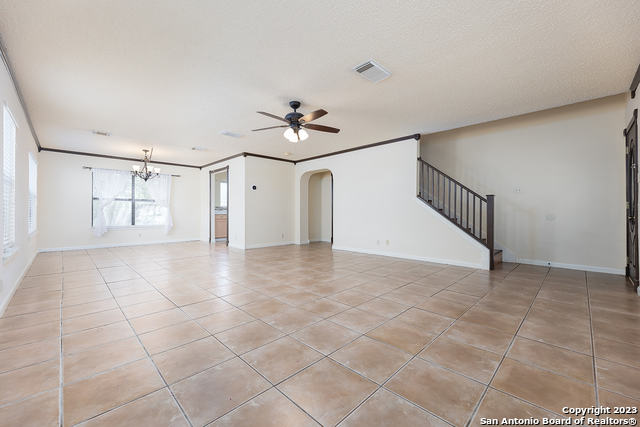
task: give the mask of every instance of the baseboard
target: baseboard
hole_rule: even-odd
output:
[[[110,244],[88,245],[72,246],[68,247],[50,248],[44,248],[38,249],[38,252],[48,252],[61,251],[78,250],[97,249],[115,247],[139,246],[152,245],[174,243],[182,243],[187,242],[202,241],[195,237],[194,239],[184,239],[166,240],[150,242],[138,243],[114,243]]]
[[[624,268],[619,269],[615,268],[595,266],[561,263],[553,262],[531,259],[517,259],[517,263],[551,267],[594,272],[621,275],[625,274]]]
[[[443,259],[402,254],[385,251],[345,247],[341,247],[334,244],[332,247],[333,250],[337,250],[383,256],[396,258],[430,262],[434,263],[451,265],[456,266],[487,270],[489,269],[488,260],[486,265],[465,262],[457,260]]]
[[[281,242],[260,243],[246,245],[246,249],[251,249],[262,248],[280,246],[291,245],[295,243],[292,241],[283,241]]]
[[[15,282],[13,283],[11,292],[8,293],[6,300],[2,301],[0,308],[0,317],[2,317],[8,305],[15,293],[19,285],[26,275],[32,264],[34,260],[37,255],[38,251],[34,251],[34,252],[29,261]]]
[[[307,242],[310,243],[328,243],[332,242],[329,240],[315,239],[311,239]]]

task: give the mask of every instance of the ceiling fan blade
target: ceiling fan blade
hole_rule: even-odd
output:
[[[283,128],[290,127],[287,125],[281,125],[277,126],[274,126],[262,128],[256,129],[251,130],[253,131],[258,131],[271,129],[278,128]]]
[[[304,124],[303,127],[308,129],[325,132],[333,133],[337,133],[341,130],[339,129],[327,126],[312,124]]]
[[[303,116],[299,119],[299,121],[307,123],[311,121],[321,117],[327,114],[328,114],[328,112],[322,109],[321,109],[314,111]]]
[[[283,118],[270,113],[265,112],[261,111],[257,111],[257,113],[279,120],[284,122],[289,123],[289,121]]]

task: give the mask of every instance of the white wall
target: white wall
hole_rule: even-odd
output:
[[[334,188],[334,249],[348,250],[481,268],[488,268],[488,250],[439,214],[416,198],[418,141],[412,140],[399,142],[295,164],[294,210],[295,238],[297,243],[303,243],[307,232],[308,183],[310,175],[316,171],[327,170],[333,172]]]
[[[250,248],[288,244],[293,243],[293,173],[294,167],[292,163],[250,156],[246,158],[245,174],[246,230],[246,248]],[[251,189],[255,184],[256,190]]]
[[[180,174],[180,177],[172,177],[171,208],[174,226],[167,235],[162,227],[127,227],[109,229],[103,236],[94,236],[91,226],[92,175],[90,171],[82,166],[111,169],[130,170],[133,162],[120,160],[65,154],[44,151],[40,154],[39,173],[39,198],[38,213],[40,229],[38,247],[44,250],[64,248],[77,248],[192,240],[199,240],[200,208],[200,173],[199,169],[160,165],[162,173]]]
[[[311,175],[309,179],[308,202],[308,240],[312,242],[331,242],[331,172],[321,172]]]
[[[496,245],[505,249],[505,259],[514,259],[522,262],[619,273],[623,272],[625,264],[625,197],[624,142],[622,131],[625,126],[625,96],[620,95],[440,133],[422,136],[422,158],[481,194],[496,194]]]
[[[209,241],[210,225],[211,224],[209,207],[210,203],[210,171],[215,170],[229,166],[228,181],[229,200],[228,207],[229,246],[240,249],[245,249],[245,157],[239,156],[224,162],[220,162],[199,171],[200,191],[199,205],[200,213],[200,240],[205,241]]]
[[[16,162],[16,198],[15,227],[17,251],[11,256],[4,260],[0,260],[0,314],[1,316],[12,295],[36,254],[38,231],[30,235],[27,231],[28,183],[28,154],[30,153],[38,160],[37,148],[29,128],[24,111],[21,106],[9,74],[2,61],[0,63],[0,104],[6,104],[13,115],[17,125],[15,158]],[[0,217],[0,235],[2,235],[3,221]],[[0,141],[0,152],[2,149],[2,141]],[[3,120],[0,113],[0,123]],[[0,169],[3,164],[0,160]]]

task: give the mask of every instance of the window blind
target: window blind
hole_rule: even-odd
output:
[[[15,156],[16,134],[16,124],[12,115],[6,105],[3,108],[3,219],[4,223],[3,238],[3,251],[5,256],[11,253],[15,246]]]
[[[29,184],[28,207],[27,223],[28,227],[28,233],[32,233],[36,231],[37,227],[37,164],[33,155],[30,152],[28,157],[29,161],[28,165],[29,173]]]

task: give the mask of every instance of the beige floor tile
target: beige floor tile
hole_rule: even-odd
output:
[[[592,351],[591,342],[591,336],[589,330],[578,330],[562,326],[562,324],[550,325],[543,325],[532,322],[526,318],[518,333],[519,336],[561,347],[574,351],[590,355]]]
[[[313,323],[320,321],[322,318],[312,313],[298,308],[290,307],[272,316],[267,317],[262,320],[268,324],[286,334],[289,334],[301,329]]]
[[[622,407],[637,408],[640,412],[640,400],[637,400],[600,388],[598,390],[599,405],[611,408],[618,407]],[[612,418],[619,419],[632,419],[636,421],[636,426],[640,419],[640,413],[632,414],[615,414],[614,413],[605,415]]]
[[[278,386],[280,390],[314,418],[324,425],[334,425],[338,422],[376,390],[375,384],[327,359],[323,360],[306,369]]]
[[[367,333],[368,336],[377,340],[391,345],[411,354],[416,354],[422,350],[436,335],[416,326],[411,325],[395,318]]]
[[[24,328],[8,330],[9,331],[0,332],[0,350],[2,350],[43,340],[56,337],[60,335],[60,323],[55,321],[50,321],[50,322]]]
[[[352,308],[352,309],[342,312],[329,318],[329,320],[360,333],[363,334],[380,325],[387,319],[381,316]]]
[[[123,339],[134,335],[134,332],[127,322],[123,321],[100,327],[64,336],[62,340],[64,354],[69,354],[85,350],[91,347]]]
[[[575,407],[588,407],[595,404],[595,391],[593,386],[528,365],[506,358],[499,368],[490,386],[557,413],[562,413],[562,406]]]
[[[409,308],[409,307],[392,301],[379,298],[374,299],[366,302],[356,307],[358,309],[364,311],[387,318],[391,318],[396,316]]]
[[[110,426],[127,427],[151,426],[158,427],[162,426],[173,427],[188,426],[188,423],[169,391],[165,387],[148,395],[112,410],[78,425],[84,427],[112,427]]]
[[[84,351],[78,352],[65,356],[63,362],[64,378],[64,383],[68,384],[127,363],[146,357],[146,353],[136,337],[131,337],[90,348]]]
[[[326,355],[349,343],[358,337],[358,333],[335,323],[328,321],[322,321],[296,332],[292,336],[320,352]]]
[[[295,340],[289,337],[284,337],[242,355],[243,359],[257,370],[271,382],[276,384],[322,358],[322,354],[317,352]]]
[[[224,416],[216,420],[212,425],[217,426],[250,427],[259,425],[266,427],[295,426],[306,427],[317,426],[317,423],[274,388],[272,388]]]
[[[130,319],[130,323],[137,334],[141,334],[173,325],[187,321],[189,318],[181,309],[177,308],[171,309]]]
[[[272,386],[252,369],[238,358],[234,358],[196,375],[190,377],[171,386],[172,390],[194,426],[202,426],[223,415]]]
[[[434,297],[428,299],[422,303],[416,306],[417,308],[451,318],[457,318],[463,314],[470,306],[466,304],[456,302],[434,296]]]
[[[57,389],[43,394],[38,395],[11,405],[0,407],[0,418],[2,425],[10,426],[59,427],[59,393]]]
[[[420,357],[441,366],[452,370],[488,385],[488,383],[503,357],[499,354],[495,353],[454,340],[441,336],[432,343],[424,350],[419,355]]]
[[[76,305],[75,306],[63,307],[62,312],[62,318],[66,320],[75,317],[85,315],[102,311],[114,309],[118,308],[118,306],[115,299],[111,298],[112,299],[107,299],[84,304]]]
[[[260,321],[255,321],[241,325],[229,330],[216,334],[215,337],[237,354],[241,354],[254,349],[274,340],[283,335],[280,331]]]
[[[150,354],[162,352],[205,337],[209,335],[206,331],[193,321],[188,321],[139,335],[140,340]]]
[[[266,296],[260,293],[253,291],[244,291],[246,292],[236,293],[222,297],[222,299],[231,304],[238,307],[254,302],[262,300],[267,298]]]
[[[373,295],[366,294],[353,290],[347,290],[331,296],[329,298],[338,302],[354,307],[374,298]]]
[[[0,333],[15,329],[19,329],[27,327],[35,326],[40,324],[58,321],[60,320],[60,310],[57,309],[9,317],[0,317]]]
[[[294,291],[296,292],[288,293],[284,294],[277,297],[277,299],[290,305],[295,306],[299,306],[305,304],[310,303],[320,298],[319,296],[310,292],[300,291]]]
[[[306,304],[299,307],[315,314],[323,318],[326,318],[351,308],[350,306],[331,300],[327,298],[322,298]]]
[[[69,385],[64,386],[64,419],[65,425],[71,425],[95,416],[115,407],[162,388],[164,384],[149,359],[144,359]]]
[[[181,306],[182,310],[189,316],[193,318],[197,318],[205,316],[211,314],[231,309],[233,306],[219,298],[216,298],[189,305]]]
[[[58,359],[60,352],[60,342],[59,338],[53,338],[45,340],[0,351],[0,373],[9,371],[53,359]]]
[[[56,388],[59,384],[59,360],[53,360],[0,374],[0,405],[25,398],[31,395]]]
[[[449,338],[453,339],[481,348],[497,353],[502,354],[506,351],[514,335],[502,331],[471,323],[458,320],[446,331],[444,335]]]
[[[362,336],[346,346],[338,350],[330,356],[334,360],[366,377],[379,384],[383,383],[407,362],[411,357],[411,355],[396,348],[364,336]]]
[[[103,278],[106,283],[134,279],[141,277],[134,271],[128,267],[109,267],[107,268],[100,268],[99,271]]]
[[[635,345],[628,343],[623,343],[596,336],[594,340],[596,357],[603,359],[630,366],[640,369],[640,345]]]
[[[236,356],[213,337],[208,337],[198,340],[153,356],[153,360],[168,384],[172,384],[191,375],[201,372],[215,365],[235,357]]]
[[[521,362],[530,364],[567,376],[589,383],[593,383],[593,361],[592,357],[561,348],[519,337],[516,337],[513,345],[507,354],[509,358],[517,360]]]
[[[108,310],[76,317],[62,321],[62,330],[65,335],[110,324],[126,320],[120,309],[113,309],[112,310]]]
[[[340,425],[342,427],[367,427],[377,425],[383,426],[406,427],[424,426],[427,427],[445,427],[450,425],[431,414],[386,390],[382,388],[375,393],[344,420]]]
[[[397,316],[397,319],[409,324],[423,329],[435,334],[438,334],[451,325],[454,321],[454,319],[446,317],[440,315],[415,308],[412,308]]]
[[[596,359],[596,367],[599,387],[609,390],[616,393],[625,395],[636,400],[640,400],[640,369],[630,367],[601,359]]]
[[[232,328],[255,320],[253,317],[241,310],[234,308],[225,311],[212,314],[204,317],[197,320],[199,324],[212,334],[215,334]]]
[[[153,301],[140,303],[123,307],[121,309],[125,316],[129,319],[151,314],[176,308],[175,304],[170,301],[166,299]]]
[[[545,418],[553,419],[562,418],[557,415],[537,407],[500,391],[489,388],[475,416],[470,425],[473,426],[488,425],[482,423],[481,419],[484,418],[488,420],[497,418],[499,421],[503,418],[514,419],[527,419],[531,418],[541,420]]]
[[[440,368],[420,359],[416,358],[407,365],[387,383],[386,388],[417,404],[423,408],[456,425],[464,425],[471,416],[473,409],[483,393],[485,386],[462,376]]]

